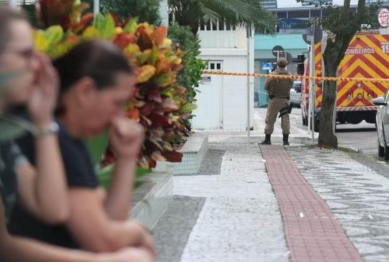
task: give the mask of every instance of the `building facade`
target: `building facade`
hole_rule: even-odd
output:
[[[251,128],[253,125],[254,119],[253,115],[254,101],[254,78],[252,77],[204,74],[202,83],[199,88],[199,92],[196,97],[197,101],[198,109],[193,112],[195,116],[192,121],[192,125],[194,129],[221,131],[242,131],[246,130],[247,124],[247,114],[249,114]],[[254,37],[250,37],[250,43],[248,46],[246,29],[243,27],[236,27],[218,23],[216,24],[205,24],[200,27],[199,35],[201,42],[201,58],[208,62],[208,71],[217,71],[245,73],[254,71]],[[249,84],[249,93],[248,90],[248,82]]]

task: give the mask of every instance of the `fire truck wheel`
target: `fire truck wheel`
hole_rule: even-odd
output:
[[[384,157],[385,155],[385,148],[380,145],[379,142],[380,141],[377,141],[378,145],[378,153],[379,157]]]
[[[381,157],[385,156],[385,148],[384,148],[378,144],[378,156]]]
[[[307,126],[308,125],[308,121],[307,118],[302,115],[302,122],[303,126]]]
[[[320,128],[320,122],[319,121],[315,121],[314,131],[317,132],[319,132]]]
[[[384,152],[385,150],[384,154],[384,158],[385,160],[389,160],[389,147],[385,145],[384,149],[385,148]]]
[[[389,146],[386,146],[386,142],[384,148],[385,148],[384,152],[385,150],[384,155],[385,160],[389,160]]]
[[[315,124],[314,129],[315,132],[319,132],[320,128],[320,121],[319,120],[315,120]],[[311,125],[310,130],[312,130],[312,126]]]

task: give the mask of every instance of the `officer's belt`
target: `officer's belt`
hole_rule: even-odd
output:
[[[269,94],[269,98],[271,99],[276,98],[284,98],[289,100],[291,98],[288,96],[277,96]]]

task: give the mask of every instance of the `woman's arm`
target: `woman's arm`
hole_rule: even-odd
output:
[[[136,173],[137,156],[139,153],[144,137],[144,130],[139,124],[125,117],[118,117],[111,122],[110,141],[114,152],[116,156],[116,161],[114,173],[111,185],[109,189],[105,203],[105,208],[109,218],[115,220],[127,220],[130,215],[132,200],[132,190]]]
[[[18,180],[18,194],[23,205],[33,214],[45,222],[52,224],[64,222],[68,218],[69,213],[66,184],[63,166],[59,150],[57,135],[51,134],[42,136],[36,138],[35,146],[36,156],[36,169],[29,164],[19,165],[17,170]]]
[[[29,239],[10,236],[8,235],[5,240],[1,244],[0,250],[1,250],[0,257],[1,261],[8,262],[45,262],[49,261],[64,262],[154,262],[155,260],[148,251],[140,248],[132,248],[124,249],[115,253],[94,254],[89,252],[66,249],[48,245]]]
[[[130,216],[131,207],[132,203],[132,196],[133,192],[132,189],[134,185],[134,179],[136,175],[136,163],[135,159],[117,158],[116,160],[114,172],[110,188],[109,188],[105,202],[105,209],[108,216],[111,219],[119,221],[127,220]]]
[[[50,223],[57,223],[64,222],[67,218],[69,214],[65,176],[57,136],[49,132],[46,132],[36,135],[35,141],[36,159],[36,171],[31,165],[23,165],[17,170],[19,183],[19,188],[18,192],[21,200],[30,211],[44,221]],[[53,111],[56,104],[58,85],[58,79],[55,71],[47,57],[41,54],[36,54],[36,58],[40,65],[40,67],[36,74],[35,80],[28,103],[28,107],[32,120],[38,131],[47,130],[53,122]]]
[[[113,253],[97,254],[81,251],[71,250],[57,247],[45,244],[26,238],[16,237],[9,235],[5,226],[5,216],[3,203],[0,196],[0,261],[8,262],[12,262],[16,261],[21,262],[45,262],[49,261],[64,262],[154,262],[155,260],[148,251],[140,248],[128,248],[118,252]]]
[[[138,247],[145,248],[150,254],[155,255],[155,250],[153,240],[149,233],[138,223],[129,221],[114,221],[108,218],[101,200],[101,194],[98,189],[76,188],[69,189],[69,199],[71,214],[69,219],[66,224],[71,233],[80,245],[84,249],[94,252],[112,252],[127,247]]]

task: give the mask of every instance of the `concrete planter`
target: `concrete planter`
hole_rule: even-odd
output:
[[[183,157],[182,162],[178,163],[162,162],[157,163],[156,171],[163,172],[170,168],[174,168],[173,174],[196,174],[199,170],[203,159],[205,155],[208,150],[208,137],[206,134],[198,133],[190,136],[185,144],[179,152],[183,153]]]
[[[164,171],[153,171],[138,180],[144,182],[141,186],[134,191],[133,200],[132,217],[138,220],[149,229],[152,230],[167,209],[173,195],[173,168],[168,168]]]
[[[132,216],[151,230],[153,229],[159,220],[166,211],[173,195],[173,174],[194,174],[199,171],[202,161],[208,149],[208,136],[204,134],[196,134],[188,138],[188,139],[183,148],[179,151],[184,154],[182,163],[158,162],[153,172],[142,177],[138,180],[144,182],[141,186],[134,191],[133,201]]]
[[[183,159],[181,163],[177,163],[174,170],[174,174],[196,174],[199,170],[203,159],[205,155],[208,150],[208,136],[205,134],[195,134],[189,138],[181,150],[179,151],[183,153]]]

